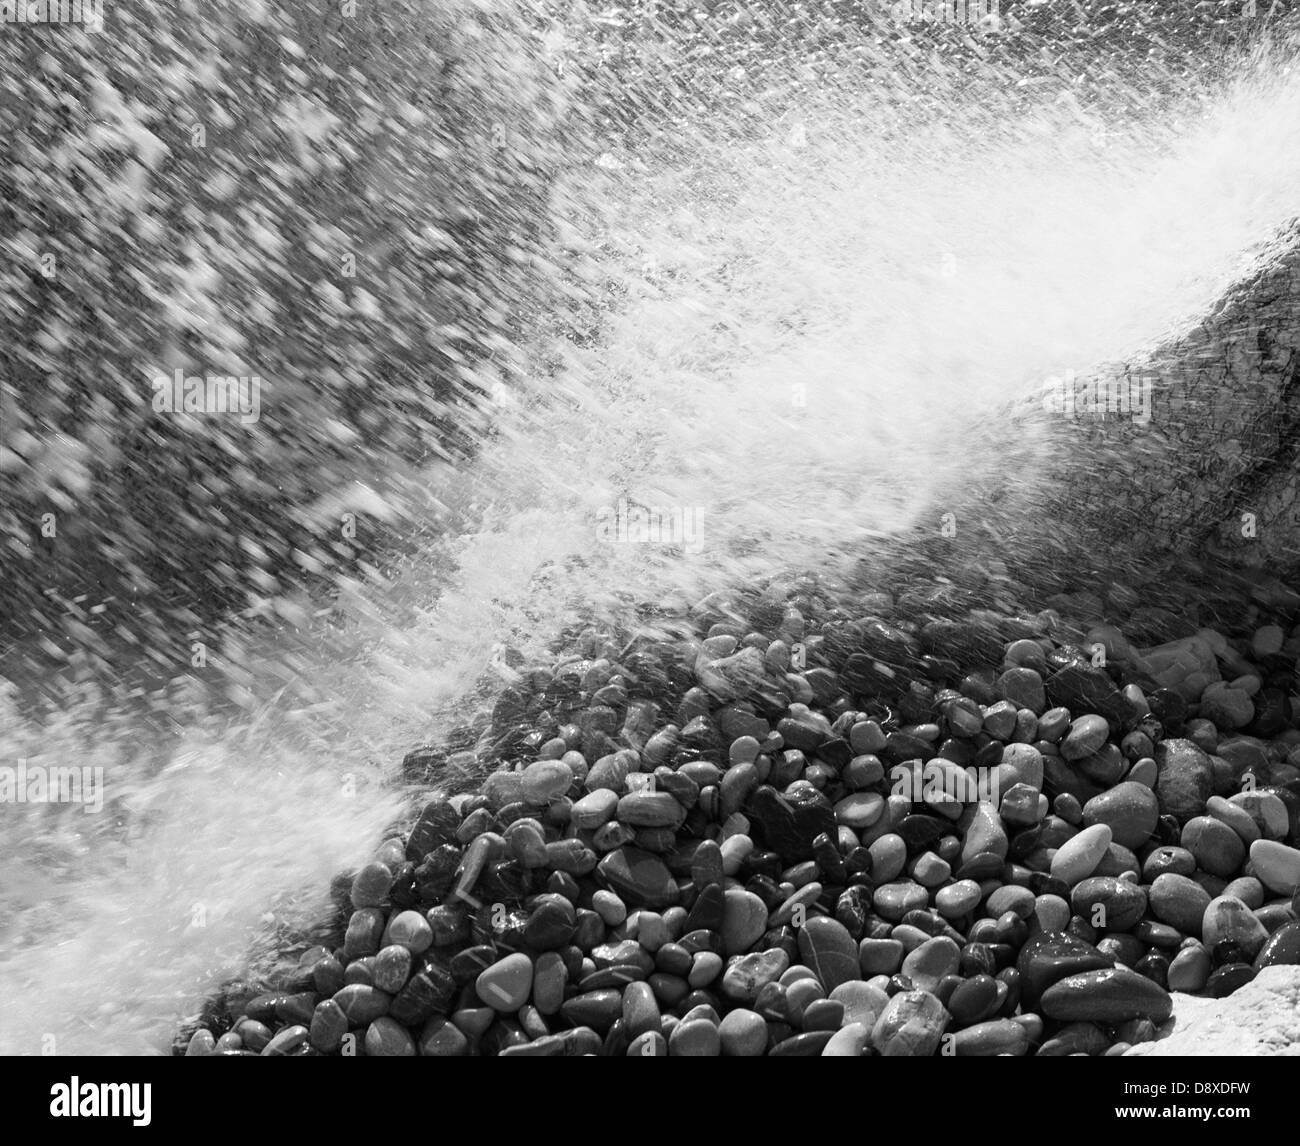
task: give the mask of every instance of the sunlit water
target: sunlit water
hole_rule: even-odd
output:
[[[632,625],[636,603],[650,600],[676,616],[710,590],[760,582],[784,570],[816,570],[834,581],[877,539],[912,525],[977,470],[997,472],[999,433],[971,433],[982,416],[1054,374],[1128,356],[1173,331],[1212,302],[1274,230],[1296,214],[1300,172],[1300,80],[1277,62],[1239,82],[1206,74],[1183,103],[1141,117],[1085,118],[1076,105],[1010,97],[963,103],[899,127],[891,109],[870,99],[816,101],[783,114],[767,135],[712,144],[687,165],[655,166],[614,150],[575,187],[572,244],[585,251],[589,274],[621,283],[604,336],[592,347],[569,346],[557,377],[524,377],[469,470],[432,476],[469,526],[435,541],[395,589],[355,601],[346,641],[320,645],[309,699],[274,699],[234,728],[182,714],[162,762],[144,756],[132,718],[87,722],[76,711],[40,730],[0,713],[0,757],[104,767],[111,801],[105,814],[6,806],[0,921],[0,1053],[140,1052],[166,1049],[178,1018],[244,965],[251,942],[270,922],[319,914],[330,876],[363,860],[406,806],[395,772],[404,751],[466,721],[484,678],[510,680],[504,650],[538,651],[580,617]],[[684,545],[635,543],[599,533],[622,499],[683,514],[700,531]],[[1034,472],[1007,472],[1006,482],[1033,485]]]

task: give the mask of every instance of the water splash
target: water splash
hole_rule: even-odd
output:
[[[601,338],[549,348],[559,372],[521,379],[469,471],[431,474],[458,524],[427,546],[394,587],[350,600],[346,627],[320,634],[304,669],[309,683],[240,725],[178,711],[174,742],[145,751],[128,712],[111,719],[71,704],[58,720],[33,729],[12,710],[0,715],[0,755],[102,766],[113,798],[104,816],[32,806],[5,809],[5,887],[0,896],[0,991],[6,999],[0,1053],[92,1053],[164,1050],[175,1020],[241,965],[270,912],[282,923],[319,913],[330,876],[361,861],[399,814],[403,795],[395,767],[404,750],[465,720],[483,679],[511,680],[511,649],[527,657],[586,616],[638,627],[638,602],[655,601],[669,617],[714,588],[758,583],[784,570],[814,569],[834,581],[875,540],[911,526],[975,467],[997,467],[998,435],[971,436],[981,416],[1053,374],[1127,356],[1172,332],[1214,301],[1260,243],[1296,213],[1300,170],[1300,78],[1284,60],[1266,58],[1229,80],[1207,63],[1180,98],[1133,114],[989,86],[901,118],[895,103],[804,86],[759,133],[712,124],[690,163],[661,163],[615,148],[571,192],[571,242],[613,302]],[[622,503],[695,513],[701,545],[633,541],[599,532]],[[1007,472],[1006,482],[1033,486],[1034,472]],[[252,695],[269,697],[276,681],[250,681]]]

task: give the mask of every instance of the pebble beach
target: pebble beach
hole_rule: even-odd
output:
[[[1269,968],[1300,966],[1300,727],[1292,693],[1300,635],[1300,597],[1275,582],[1244,610],[1242,628],[1205,628],[1149,646],[1127,637],[1169,621],[1143,609],[1082,630],[1055,610],[907,623],[880,594],[856,617],[798,592],[744,616],[716,599],[695,609],[696,639],[648,643],[590,629],[551,662],[520,667],[520,682],[497,699],[492,730],[501,761],[467,790],[434,798],[360,870],[339,879],[334,935],[286,956],[268,982],[233,984],[176,1046],[185,1055],[549,1056],[1119,1056],[1172,1034],[1177,997],[1226,1001]],[[412,751],[408,767],[447,766],[433,748]]]

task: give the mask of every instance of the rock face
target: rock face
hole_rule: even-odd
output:
[[[1300,966],[1265,966],[1254,979],[1226,999],[1197,998],[1185,995],[1177,995],[1174,1017],[1168,1037],[1134,1046],[1125,1056],[1156,1057],[1196,1056],[1281,1056],[1300,1057]]]

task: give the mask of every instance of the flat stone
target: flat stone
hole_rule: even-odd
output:
[[[1021,984],[1021,1007],[1025,1012],[1038,1011],[1042,995],[1050,986],[1072,975],[1111,967],[1113,962],[1095,947],[1065,932],[1050,932],[1031,936],[1022,948],[1016,962]]]
[[[1249,856],[1256,877],[1273,893],[1283,896],[1293,896],[1300,887],[1300,850],[1272,840],[1259,839],[1250,845]]]
[[[623,846],[609,853],[597,864],[596,873],[598,880],[615,893],[630,907],[646,907],[656,911],[671,906],[678,900],[678,888],[667,867],[657,855],[632,846]]]
[[[1103,823],[1085,828],[1060,846],[1051,861],[1050,874],[1071,887],[1092,873],[1102,861],[1112,841],[1111,828]]]
[[[744,953],[762,937],[768,926],[768,908],[757,895],[739,888],[730,888],[724,894],[722,934],[724,953],[729,956]]]
[[[802,962],[813,971],[827,992],[834,990],[838,985],[861,978],[858,947],[845,927],[836,920],[822,916],[809,916],[798,932],[798,945]]]
[[[1155,1023],[1164,1023],[1172,1014],[1172,999],[1165,989],[1143,975],[1121,966],[1078,973],[1059,980],[1042,993],[1041,1010],[1047,1017],[1063,1021],[1086,1021],[1102,1023],[1117,1023],[1136,1018],[1146,1018]]]

